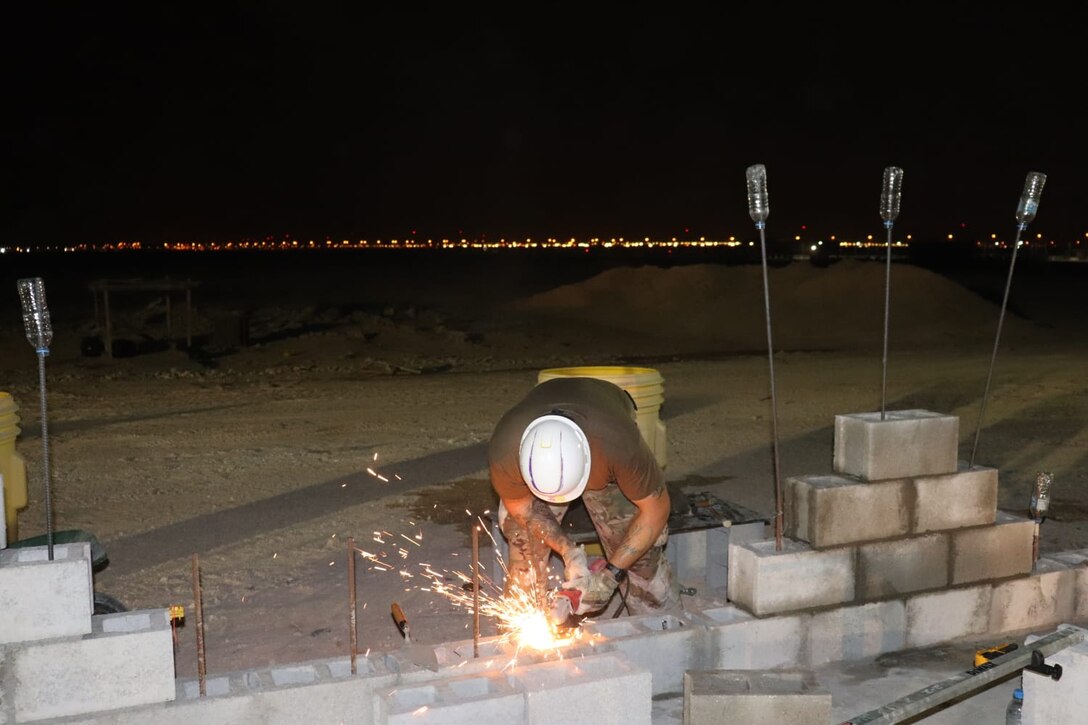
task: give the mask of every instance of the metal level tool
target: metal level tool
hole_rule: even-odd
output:
[[[897,700],[844,721],[841,725],[860,725],[901,723],[951,700],[971,694],[987,685],[1025,668],[1033,668],[1056,679],[1050,668],[1042,664],[1044,658],[1085,640],[1088,630],[1064,624],[1058,630],[1035,641],[1028,647],[1014,649],[969,670],[928,686]],[[1060,668],[1056,675],[1060,678]]]

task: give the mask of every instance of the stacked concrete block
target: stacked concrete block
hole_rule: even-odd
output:
[[[526,718],[526,703],[524,693],[511,682],[509,677],[500,671],[493,671],[468,676],[449,678],[408,686],[399,686],[376,692],[378,713],[375,722],[385,725],[398,725],[412,723],[441,723],[445,725],[475,725],[481,722],[508,723],[524,722]]]
[[[870,481],[951,473],[957,471],[959,417],[922,410],[886,411],[883,421],[879,412],[836,415],[833,466],[835,472],[854,476]]]
[[[816,612],[807,618],[807,634],[804,651],[798,661],[813,666],[835,661],[866,659],[905,649],[907,634],[906,603],[898,598],[856,606],[840,607]]]
[[[15,648],[11,654],[11,668],[14,682],[13,703],[16,722],[28,722],[174,700],[175,688],[172,636],[167,609],[135,611],[94,617],[93,633],[82,637],[49,640]]]
[[[1036,564],[1032,576],[1015,578],[993,586],[991,603],[990,626],[994,631],[1011,632],[1058,625],[1063,622],[1073,621],[1077,615],[1077,591],[1078,567],[1056,558],[1043,557]]]
[[[729,583],[729,600],[760,616],[851,602],[855,599],[855,557],[853,549],[848,547],[818,551],[802,542],[786,539],[780,552],[773,539],[730,546]]]
[[[809,615],[795,615],[757,618],[737,606],[728,606],[708,609],[691,614],[694,620],[702,623],[706,630],[702,659],[708,669],[768,669],[798,666],[804,658]]]
[[[964,466],[951,473],[877,481],[839,474],[802,476],[787,479],[785,490],[788,536],[807,542],[818,549],[994,524],[997,508],[998,472],[994,468]]]
[[[802,670],[752,671],[690,671],[684,674],[684,700],[683,719],[684,725],[717,725],[723,722],[738,722],[753,725],[824,725],[831,721],[831,694],[820,687],[811,673]]]
[[[1033,567],[1033,520],[997,512],[998,471],[958,463],[958,418],[922,410],[890,411],[883,420],[877,412],[836,416],[834,473],[790,478],[786,484],[787,541],[780,552],[769,542],[731,546],[729,599],[760,617],[838,605],[856,605],[982,582],[991,582],[1028,575]]]
[[[954,531],[951,536],[951,585],[991,579],[997,579],[1028,574],[1032,570],[1033,562],[1032,543],[1035,525],[1032,520],[1000,512],[993,526],[976,527]]]
[[[90,545],[86,542],[54,545],[52,561],[48,557],[48,547],[10,548],[0,552],[0,645],[83,635],[92,631],[93,589]]]
[[[989,631],[992,589],[989,585],[941,591],[913,596],[906,600],[907,628],[907,648],[922,647],[983,634]]]
[[[510,674],[510,681],[525,692],[526,722],[530,725],[551,725],[562,722],[591,722],[603,725],[650,725],[652,708],[651,673],[632,666],[619,653],[573,658],[521,667]]]
[[[683,685],[681,677],[684,671],[701,664],[705,627],[687,616],[661,615],[657,616],[641,616],[597,621],[584,624],[582,628],[591,642],[602,642],[602,651],[619,651],[633,666],[650,672],[652,680],[652,692],[653,696],[681,692]]]

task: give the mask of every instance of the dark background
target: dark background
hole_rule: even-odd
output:
[[[902,212],[895,229],[918,240],[1014,235],[1016,204],[1029,170],[1049,174],[1038,218],[1030,230],[1065,243],[1086,233],[1080,214],[1086,156],[1080,114],[1083,25],[1063,13],[1024,5],[876,3],[852,10],[835,6],[733,5],[704,10],[613,2],[539,4],[485,8],[415,5],[399,12],[372,4],[253,2],[127,4],[40,2],[5,7],[3,176],[0,182],[0,242],[11,244],[276,238],[638,237],[752,236],[743,180],[746,166],[761,162],[768,168],[771,237],[883,235],[878,209],[883,168],[895,164],[905,170]]]

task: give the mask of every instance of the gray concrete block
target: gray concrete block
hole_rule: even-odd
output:
[[[177,680],[177,699],[168,703],[104,712],[86,720],[75,721],[82,725],[193,725],[294,725],[298,723],[334,723],[347,722],[371,725],[376,722],[376,690],[392,687],[397,677],[386,669],[379,656],[370,658],[359,656],[357,660],[357,675],[351,676],[349,658],[323,660],[271,669],[247,670],[209,676],[205,681],[206,697],[199,697],[199,682],[194,677]],[[308,684],[302,681],[276,686],[275,681],[309,680],[311,673],[316,679]]]
[[[801,542],[784,538],[782,551],[776,551],[773,539],[730,546],[729,577],[729,600],[759,616],[788,612],[829,605],[841,604],[853,601],[855,594],[854,550],[848,547],[818,551]]]
[[[951,585],[1024,575],[1031,572],[1033,564],[1032,544],[1034,533],[1034,521],[999,511],[994,525],[950,531]]]
[[[12,666],[18,686],[14,693],[14,705],[17,721],[34,721],[169,701],[176,697],[172,636],[166,609],[122,613],[94,617],[94,632],[80,639],[58,640],[28,644],[14,652]],[[116,618],[142,620],[146,616],[148,627],[139,631],[123,626],[111,632],[104,631],[103,623]]]
[[[86,542],[54,545],[54,560],[48,560],[48,547],[31,547],[0,550],[0,645],[89,634],[92,630],[93,590],[90,546]]]
[[[814,666],[828,662],[864,659],[904,649],[906,644],[906,604],[901,598],[856,606],[836,608],[812,614],[808,621],[808,635],[804,660],[807,666]]]
[[[476,725],[481,722],[504,723],[524,722],[526,718],[526,703],[524,693],[510,683],[506,675],[499,671],[463,677],[447,678],[411,686],[396,686],[376,693],[379,714],[376,721],[390,725],[405,725],[413,723],[441,723],[445,725]]]
[[[900,411],[887,411],[883,421],[879,412],[835,415],[835,426],[833,472],[856,476],[866,481],[955,473],[957,469],[959,417],[923,410]]]
[[[767,669],[800,666],[804,653],[803,648],[807,630],[809,615],[790,615],[758,619],[734,605],[703,610],[691,614],[695,621],[706,621],[706,654],[704,660],[709,668],[734,669]]]
[[[989,623],[991,604],[991,585],[976,586],[911,596],[906,599],[907,629],[907,649],[922,647],[986,633]]]
[[[859,542],[893,538],[909,533],[912,490],[910,480],[904,479],[874,483],[843,475],[812,475],[787,479],[786,498],[788,534],[791,538],[810,543],[813,548],[820,549]]]
[[[915,490],[914,519],[911,530],[915,533],[921,533],[990,524],[994,523],[997,511],[998,469],[976,466],[970,469],[966,463],[961,463],[956,473],[918,477],[913,480]]]
[[[598,651],[618,651],[634,666],[650,672],[652,679],[652,695],[656,696],[668,693],[681,693],[683,688],[682,674],[685,670],[700,665],[705,626],[686,616],[662,615],[617,618],[582,624],[583,631],[596,645]]]
[[[825,725],[831,721],[832,698],[830,693],[819,686],[812,672],[794,669],[771,671],[691,671],[684,674],[684,695],[683,718],[684,725],[718,725],[724,722],[735,722],[750,725]]]
[[[1056,561],[1041,559],[1030,576],[1016,579],[993,585],[989,631],[996,632],[1009,632],[1050,627],[1075,619],[1077,570]]]
[[[621,655],[610,653],[520,667],[509,674],[510,682],[524,691],[527,705],[526,722],[530,725],[553,725],[564,722],[591,722],[602,725],[650,725],[652,708],[650,673],[632,666]]]
[[[949,542],[946,534],[931,534],[888,541],[858,545],[857,570],[858,574],[857,595],[860,600],[885,599],[903,594],[945,587],[949,581]]]

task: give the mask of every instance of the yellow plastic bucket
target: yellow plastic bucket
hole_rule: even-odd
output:
[[[20,432],[18,411],[18,407],[9,393],[0,392],[0,473],[4,489],[3,504],[6,527],[6,536],[9,543],[17,540],[17,529],[16,512],[27,505],[27,485],[24,459],[15,451],[15,440]]]
[[[606,380],[619,386],[629,393],[637,406],[637,421],[640,432],[663,469],[667,464],[666,426],[659,418],[659,411],[664,402],[664,381],[659,371],[653,368],[616,366],[579,366],[544,369],[538,373],[538,384],[551,379],[562,377],[590,377]]]

